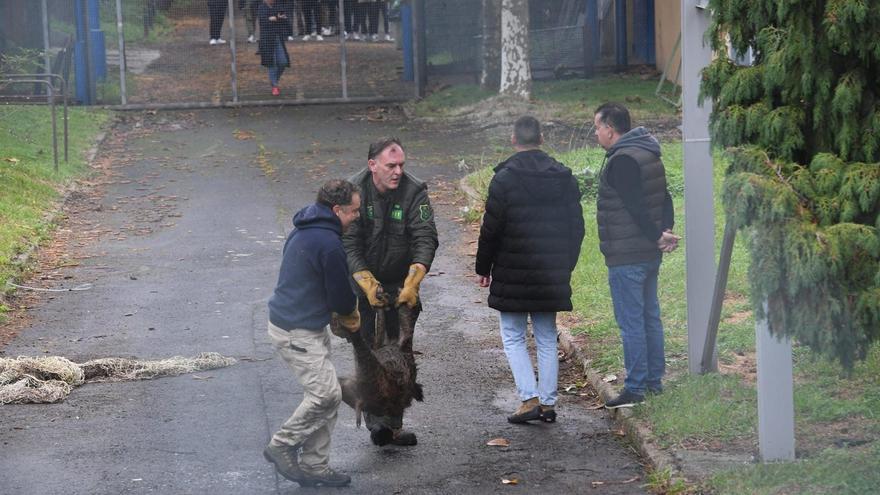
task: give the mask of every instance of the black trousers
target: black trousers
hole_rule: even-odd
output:
[[[320,34],[321,27],[321,19],[320,0],[301,0],[304,18],[305,30],[304,34],[315,33]]]
[[[216,39],[220,38],[228,4],[227,0],[208,0],[209,20],[209,30],[211,39]]]

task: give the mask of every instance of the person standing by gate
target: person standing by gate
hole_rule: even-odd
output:
[[[604,405],[609,409],[631,407],[643,401],[646,393],[660,393],[665,370],[664,337],[658,297],[658,276],[663,254],[676,250],[680,237],[671,232],[674,222],[673,202],[668,189],[659,142],[642,127],[631,129],[631,120],[627,109],[618,103],[605,103],[596,110],[594,124],[598,142],[607,152],[600,172],[597,205],[597,222],[600,248],[608,268],[608,278],[615,317],[620,329],[626,373],[623,391]]]
[[[210,45],[225,44],[226,42],[221,36],[222,29],[225,18],[228,5],[228,0],[207,0],[207,4],[209,13],[209,23]]]
[[[539,149],[543,141],[539,122],[532,116],[523,116],[516,121],[511,141],[516,153],[498,166],[490,183],[478,244],[475,267],[480,287],[490,287],[488,302],[490,307],[499,311],[501,336],[521,404],[507,419],[510,423],[523,423],[533,420],[555,422],[558,372],[556,312],[572,310],[570,276],[577,263],[585,231],[580,190],[571,170]],[[527,322],[530,317],[537,349],[538,381],[535,376],[527,346]]]
[[[303,486],[344,486],[350,484],[350,477],[328,468],[331,437],[336,421],[342,393],[334,365],[330,360],[330,334],[328,325],[334,313],[344,329],[353,333],[359,331],[360,321],[356,297],[351,286],[341,235],[359,215],[360,195],[356,187],[348,181],[329,180],[321,187],[315,203],[304,208],[293,217],[295,229],[286,239],[277,285],[268,303],[269,313],[268,334],[277,351],[295,374],[303,389],[303,399],[292,415],[273,436],[263,455],[282,476]]]
[[[272,96],[280,96],[279,84],[281,76],[285,68],[290,66],[289,56],[285,47],[284,36],[287,16],[286,12],[276,5],[276,0],[263,0],[258,10],[258,16],[260,29],[259,50],[262,65],[268,68],[268,73],[271,86]]]
[[[419,291],[420,284],[430,268],[438,245],[438,234],[425,183],[403,170],[406,157],[400,141],[395,138],[383,138],[369,146],[367,168],[348,179],[361,189],[362,199],[360,217],[342,237],[352,277],[361,290],[359,301],[362,323],[361,332],[367,342],[373,341],[377,311],[384,311],[386,338],[396,340],[401,330],[397,307],[404,304],[413,310],[413,326],[421,310]],[[416,433],[403,431],[403,416],[379,417],[365,413],[365,420],[373,443],[377,445],[393,444],[403,446],[417,445]],[[387,307],[380,294],[396,296],[396,301]]]

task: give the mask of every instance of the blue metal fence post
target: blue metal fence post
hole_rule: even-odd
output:
[[[403,81],[414,81],[412,26],[412,8],[410,4],[406,3],[401,5],[401,20],[402,46],[404,67],[403,74]]]
[[[88,16],[90,33],[91,53],[94,73],[92,74],[95,80],[104,80],[107,73],[105,39],[104,33],[101,27],[100,19],[99,0],[88,0]]]
[[[619,69],[628,66],[627,28],[626,0],[615,0],[615,33],[616,63]]]
[[[84,104],[91,104],[89,88],[89,79],[88,60],[86,50],[86,40],[87,32],[85,24],[85,17],[84,0],[74,0],[74,9],[76,29],[76,36],[74,56],[75,66],[76,94],[77,99]]]
[[[646,0],[646,29],[647,33],[646,38],[646,63],[650,65],[656,65],[656,51],[655,28],[655,0]]]
[[[584,53],[584,72],[586,77],[591,77],[594,73],[599,56],[599,39],[598,0],[585,0],[585,21],[583,37]]]

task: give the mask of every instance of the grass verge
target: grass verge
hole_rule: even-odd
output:
[[[63,162],[63,126],[58,124],[59,169],[54,171],[50,109],[44,106],[27,106],[7,105],[0,108],[0,207],[0,295],[6,290],[6,281],[19,279],[23,268],[15,261],[19,255],[46,238],[52,228],[48,213],[55,210],[64,186],[87,171],[84,151],[93,145],[95,138],[110,116],[106,112],[72,107],[69,114],[69,163]]]
[[[747,234],[740,232],[735,246],[718,337],[719,373],[696,377],[687,373],[687,346],[685,270],[684,248],[665,256],[660,276],[659,293],[666,335],[667,378],[663,395],[653,396],[634,410],[635,418],[652,430],[659,446],[669,449],[688,449],[757,455],[757,410],[755,382],[755,332],[749,299]],[[876,486],[876,473],[863,467],[880,464],[880,348],[875,348],[849,375],[836,363],[817,357],[805,348],[795,345],[794,360],[797,463],[767,466],[755,465],[730,474],[720,473],[706,481],[709,489],[722,493],[866,493],[864,486]],[[588,342],[582,347],[596,372],[622,377],[624,365],[618,327],[614,319],[604,260],[598,249],[594,190],[585,182],[584,214],[587,226],[581,257],[572,278],[573,302],[582,324],[571,332],[585,336]],[[676,212],[676,232],[684,232],[683,172],[681,143],[663,144],[663,156]],[[589,148],[551,154],[572,168],[577,176],[586,177],[600,169],[605,150]],[[470,174],[465,180],[484,197],[493,173],[490,167]],[[715,198],[720,198],[726,161],[720,153],[715,155]],[[716,246],[720,246],[724,223],[722,204],[715,204]],[[819,480],[812,474],[809,487],[801,473],[810,469],[825,477]],[[847,485],[846,478],[857,477]]]
[[[533,82],[532,99],[534,104],[552,108],[552,113],[562,120],[573,122],[592,122],[593,112],[599,105],[607,101],[617,101],[625,103],[636,121],[647,121],[666,118],[675,113],[673,107],[654,94],[659,76],[652,73],[643,75],[637,74],[618,74],[604,75],[589,79],[579,79],[544,81]],[[482,90],[477,84],[463,84],[444,87],[428,96],[413,106],[415,115],[423,117],[442,117],[450,114],[457,108],[477,103],[493,96],[498,93]]]

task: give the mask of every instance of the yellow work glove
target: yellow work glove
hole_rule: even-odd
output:
[[[375,278],[369,270],[364,270],[353,273],[353,278],[365,294],[371,306],[378,308],[383,308],[386,304],[384,300],[380,299],[378,292],[381,287],[380,283]]]
[[[405,280],[396,302],[396,307],[405,304],[410,308],[414,308],[417,304],[419,299],[419,285],[426,275],[426,268],[420,264],[410,264],[408,275]]]

